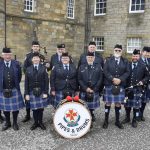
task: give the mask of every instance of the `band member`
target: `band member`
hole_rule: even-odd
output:
[[[32,65],[32,58],[35,52],[38,52],[39,54],[40,60],[43,65],[45,57],[41,54],[40,53],[40,45],[38,41],[33,41],[32,44],[32,48],[31,52],[26,55],[26,60],[25,58],[23,69],[25,74],[27,67],[28,67]],[[30,106],[29,102],[26,102],[26,115],[24,119],[23,118],[22,122],[26,122],[30,120],[31,116],[30,118]]]
[[[50,69],[54,68],[52,67],[54,66],[60,63],[61,63],[61,59],[62,53],[66,52],[65,51],[65,44],[59,44],[58,43],[57,48],[56,54],[55,54],[51,56],[50,65]]]
[[[99,94],[99,89],[102,83],[103,73],[100,64],[95,61],[95,57],[93,52],[88,52],[86,57],[87,63],[85,64],[80,65],[79,69],[78,70],[78,80],[80,88],[80,98],[86,102],[90,110],[92,118],[92,121],[96,121],[95,120],[94,110],[99,107],[100,107]]]
[[[2,54],[3,60],[4,61],[0,61],[0,71],[1,69],[0,78],[0,83],[3,83],[1,84],[0,85],[0,110],[3,111],[6,119],[6,121],[2,128],[2,131],[6,130],[11,127],[10,114],[11,111],[13,115],[13,129],[15,130],[19,130],[18,124],[17,123],[17,119],[19,112],[20,109],[24,107],[23,97],[22,97],[19,84],[21,80],[22,75],[21,72],[21,68],[19,64],[20,63],[15,60],[12,60],[12,53],[10,49],[11,48],[3,48]]]
[[[120,121],[120,117],[121,105],[124,101],[125,95],[125,89],[124,91],[126,80],[130,74],[129,66],[128,63],[127,59],[123,58],[122,55],[122,45],[118,45],[117,43],[114,48],[113,56],[107,59],[104,65],[104,85],[105,87],[104,92],[105,110],[105,120],[103,126],[104,129],[108,128],[108,121],[111,104],[114,103],[115,105],[115,110],[116,120],[115,124],[118,128],[122,129],[124,128]]]
[[[148,81],[147,85],[145,85],[145,91],[142,101],[142,105],[140,109],[140,114],[139,121],[145,121],[145,117],[143,116],[146,105],[146,102],[147,104],[150,100],[150,86],[148,86],[150,82]],[[147,57],[148,55],[146,54],[150,51],[150,47],[143,47],[143,51],[142,49],[141,54],[140,62],[144,64],[146,68],[148,75],[149,77],[150,75],[150,62],[148,58]]]
[[[59,104],[62,99],[66,98],[66,96],[74,96],[76,91],[78,90],[77,75],[77,73],[76,68],[74,64],[70,63],[70,58],[67,52],[66,53],[62,53],[61,60],[62,63],[58,63],[60,64],[54,66],[51,73],[50,78],[51,93],[54,97],[55,95],[54,106],[56,108],[58,104]]]
[[[103,63],[103,59],[96,51],[96,43],[94,41],[90,41],[92,42],[89,42],[88,51],[87,52],[82,54],[80,57],[80,59],[78,65],[78,69],[79,67],[79,66],[83,64],[87,64],[87,60],[86,57],[88,52],[93,52],[95,57],[94,62],[95,62],[101,65],[102,69],[103,68],[104,62]]]
[[[127,87],[130,87],[126,89],[127,97],[127,102],[125,103],[126,117],[124,121],[121,123],[129,123],[130,121],[130,116],[131,108],[133,108],[133,112],[132,127],[136,128],[137,126],[137,117],[139,117],[139,108],[141,107],[142,95],[143,90],[142,86],[147,83],[148,78],[146,68],[143,64],[139,62],[140,56],[140,50],[136,50],[136,48],[133,52],[132,57],[132,61],[129,65],[130,69],[130,75],[127,80]]]
[[[34,123],[30,129],[33,130],[37,128],[39,126],[42,130],[46,130],[46,128],[43,123],[43,115],[44,107],[46,107],[47,106],[48,98],[49,83],[48,74],[45,67],[41,64],[40,63],[40,57],[39,53],[34,53],[32,59],[33,65],[27,68],[25,76],[25,99],[26,101],[30,101],[30,107],[33,111],[33,113]]]

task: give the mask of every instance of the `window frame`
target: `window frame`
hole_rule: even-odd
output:
[[[96,11],[96,6],[97,2],[96,1],[98,0],[95,0],[94,11],[94,16],[103,16],[107,14],[105,13],[101,13],[97,14]],[[106,4],[107,2],[107,0],[106,0]],[[107,9],[107,4],[106,7]],[[103,8],[104,8],[104,7],[103,6]]]
[[[129,13],[144,13],[145,12],[145,0],[144,0],[144,10],[135,10],[134,11],[130,9],[132,8],[132,0],[130,0]],[[142,4],[140,3],[140,4]],[[141,5],[140,6],[141,6]]]
[[[132,54],[134,49],[141,49],[142,47],[142,38],[140,37],[127,37],[127,52],[128,54]],[[140,40],[138,41],[139,45],[140,46],[134,46],[136,45],[133,46],[133,42],[131,42],[132,45],[130,46],[128,46],[129,42],[128,43],[129,38],[131,40],[136,39]],[[132,51],[130,50],[128,49],[132,49]]]
[[[25,1],[29,1],[30,4],[30,2],[31,0],[24,0],[24,11],[27,12],[34,12],[35,0],[32,0],[32,6],[32,10],[28,10],[26,4],[25,6]],[[29,6],[30,6],[31,5],[29,5]]]
[[[101,40],[101,41],[99,41],[101,43],[103,42],[104,43],[104,36],[93,36],[92,40],[93,39],[93,41],[95,41],[96,44],[96,51],[104,51],[104,44],[103,45],[102,44],[101,45],[99,45],[97,43],[99,43],[97,42],[98,40],[96,40],[96,39],[100,38],[100,39],[103,39],[103,41]],[[103,47],[103,49],[98,49],[97,47],[100,46],[100,47]]]
[[[73,1],[73,8],[72,6],[73,12],[73,17],[68,16],[69,12],[68,14],[69,4],[68,6],[69,2],[68,4],[69,0],[67,0],[67,18],[70,19],[74,19],[75,17],[75,0],[71,0]]]

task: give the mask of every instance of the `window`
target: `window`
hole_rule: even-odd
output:
[[[127,53],[132,53],[134,49],[141,49],[141,47],[142,39],[140,38],[128,38],[127,41]]]
[[[104,37],[93,37],[93,41],[95,41],[97,49],[96,51],[104,51]]]
[[[67,9],[67,17],[73,19],[74,19],[74,6],[75,2],[74,1],[76,0],[68,0]]]
[[[132,13],[140,13],[144,12],[145,4],[145,0],[130,0],[130,8],[129,12]]]
[[[34,0],[25,0],[24,3],[24,10],[29,12],[33,12]]]
[[[95,13],[93,14],[98,15],[105,15],[106,13],[106,0],[95,0]]]

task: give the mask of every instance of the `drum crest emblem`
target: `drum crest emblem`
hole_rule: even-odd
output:
[[[80,115],[78,113],[75,109],[68,109],[65,114],[64,116],[64,120],[67,124],[68,127],[73,127],[77,126],[80,119]]]

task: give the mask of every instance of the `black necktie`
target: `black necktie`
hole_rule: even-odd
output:
[[[115,60],[115,64],[118,65],[118,60]]]
[[[7,61],[6,66],[8,69],[9,67],[9,63]]]
[[[69,72],[69,70],[68,65],[65,65],[65,70],[67,75]]]
[[[137,68],[136,67],[136,63],[133,63],[133,69]]]
[[[34,66],[35,71],[39,71],[38,70],[37,66]]]
[[[144,62],[147,66],[147,61],[145,57]]]

